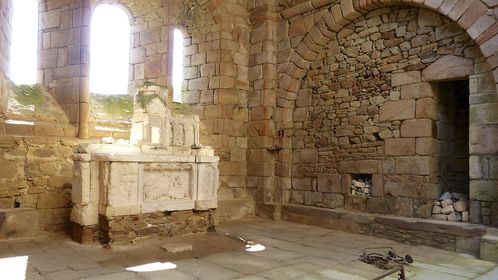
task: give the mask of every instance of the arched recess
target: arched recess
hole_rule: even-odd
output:
[[[438,1],[357,1],[343,0],[336,4],[331,6],[315,18],[314,25],[303,35],[302,39],[292,50],[286,63],[281,67],[279,89],[277,97],[277,105],[283,110],[288,110],[296,107],[295,103],[299,98],[299,92],[302,80],[307,74],[310,69],[311,64],[316,58],[322,48],[346,25],[360,16],[372,11],[386,6],[405,5],[413,5],[438,12],[456,22],[474,41],[479,47],[493,73],[496,82],[498,62],[496,58],[498,49],[496,30],[497,25],[495,17],[488,13],[488,7],[480,1],[452,1],[453,3]],[[480,209],[474,210],[483,213],[495,208],[498,198],[494,193],[498,182],[489,171],[481,170],[480,162],[497,161],[498,148],[485,139],[498,139],[497,119],[495,113],[498,108],[496,90],[493,88],[494,96],[488,96],[489,100],[482,103],[478,102],[470,107],[471,123],[470,131],[471,168],[474,160],[476,169],[485,174],[473,174],[471,170],[470,198],[477,203],[483,202],[486,209]],[[282,119],[277,122],[277,127],[292,133],[293,124],[291,120]],[[493,217],[498,217],[498,213],[492,211],[491,216],[492,222],[489,216],[485,217],[477,213],[478,219],[473,221],[496,224]],[[292,160],[286,149],[292,149],[291,141],[282,141],[284,145],[284,152],[289,156],[282,161]],[[289,18],[298,14],[289,9],[282,12],[284,18]],[[310,9],[314,8],[309,2]]]

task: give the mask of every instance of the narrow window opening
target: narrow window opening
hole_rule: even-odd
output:
[[[92,18],[91,27],[90,62],[90,92],[94,94],[115,95],[123,95],[128,93],[128,88],[130,36],[131,29],[129,19],[125,11],[115,5],[101,4],[94,10]]]
[[[34,85],[37,81],[37,62],[38,40],[38,0],[14,0],[13,5],[12,34],[12,39],[10,63],[11,67],[11,77],[13,82],[18,85]]]
[[[183,35],[181,31],[175,28],[174,33],[173,68],[173,101],[181,103],[182,101],[182,95],[183,73],[184,46],[183,39]]]

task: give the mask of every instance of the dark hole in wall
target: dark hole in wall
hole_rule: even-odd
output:
[[[438,100],[437,137],[439,145],[439,150],[440,154],[439,161],[439,174],[442,191],[458,192],[464,194],[469,194],[469,99],[469,80],[462,80],[460,81],[454,81],[442,82],[437,84],[439,89]]]

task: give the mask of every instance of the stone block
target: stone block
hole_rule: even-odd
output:
[[[350,195],[346,195],[345,198],[345,209],[350,210],[364,212],[366,211],[367,203],[367,198],[365,197],[356,196]]]
[[[312,181],[313,180],[309,177],[301,177],[299,178],[292,178],[292,188],[296,190],[310,191],[313,190]]]
[[[372,177],[372,196],[377,197],[383,197],[384,193],[384,180],[383,175],[379,174],[373,174]]]
[[[18,163],[15,161],[4,160],[0,160],[0,166],[1,164],[2,168],[0,168],[0,178],[14,178],[17,176],[18,170]]]
[[[401,99],[405,100],[410,99],[418,99],[426,97],[434,97],[435,91],[435,89],[430,85],[432,84],[425,82],[421,82],[423,83],[417,83],[406,85],[401,86],[401,90],[400,95],[401,95]]]
[[[435,158],[430,156],[404,156],[396,158],[396,171],[398,174],[415,175],[429,175],[437,173],[437,162]]]
[[[409,71],[411,72],[394,73],[392,74],[391,79],[391,85],[394,87],[404,85],[412,84],[416,83],[421,82],[421,75],[420,71]]]
[[[445,215],[448,215],[455,212],[453,205],[449,205],[447,206],[442,208],[441,213]],[[449,221],[449,216],[448,219]]]
[[[437,41],[456,36],[462,34],[464,31],[458,24],[454,23],[449,23],[447,24],[442,26],[436,27],[435,33],[436,39]]]
[[[466,201],[456,201],[454,205],[455,211],[460,212],[466,211],[468,207],[468,202]]]
[[[434,135],[435,128],[436,128],[433,121],[428,119],[415,119],[413,120],[406,120],[402,122],[401,127],[401,137],[430,137]]]
[[[498,124],[498,102],[494,103],[476,104],[470,106],[469,120],[471,124]]]
[[[434,205],[432,210],[432,214],[441,214],[442,212],[442,207],[435,205]]]
[[[474,73],[474,64],[472,59],[463,58],[451,55],[447,55],[439,59],[435,62],[422,71],[422,79],[429,82],[436,81],[443,81],[467,78]]]
[[[378,172],[378,161],[376,160],[358,160],[354,161],[344,161],[339,164],[339,169],[340,173],[359,174],[374,174]]]
[[[389,156],[400,156],[398,155],[404,156],[415,155],[415,147],[416,147],[415,143],[415,138],[394,138],[392,139],[386,139],[385,144],[385,154]]]
[[[417,198],[421,198],[425,197],[426,193],[425,187],[421,184],[410,182],[385,182],[384,187],[385,196],[388,197],[398,198],[400,197]]]
[[[421,27],[429,26],[434,27],[438,26],[442,24],[442,20],[440,16],[436,13],[427,9],[419,9],[418,18],[418,26]]]
[[[415,118],[415,100],[402,100],[396,101],[387,102],[380,107],[379,118],[381,122],[399,120],[411,119]]]
[[[471,237],[459,236],[456,238],[455,251],[457,252],[471,254],[475,256],[479,256],[481,237],[477,236]]]
[[[470,202],[469,221],[472,223],[476,224],[480,224],[482,220],[481,219],[481,211],[480,202],[478,201],[472,201]]]
[[[454,204],[452,199],[450,198],[446,199],[445,198],[442,202],[441,200],[441,204],[443,208]]]
[[[469,142],[470,144],[469,149],[469,153],[473,155],[481,155],[498,154],[498,145],[495,144],[498,143],[498,126],[489,126],[471,125],[469,128]]]
[[[417,138],[416,141],[416,154],[419,155],[429,155],[434,156],[439,155],[438,142],[436,139],[432,138]]]
[[[471,200],[488,201],[498,201],[498,181],[494,180],[471,180],[470,183],[469,196]],[[472,207],[471,212],[472,214]]]
[[[332,208],[343,207],[344,205],[344,196],[340,194],[334,194],[336,193],[329,194],[331,193],[326,193],[324,194],[323,195],[323,202],[328,208]]]
[[[333,193],[341,193],[341,181],[340,174],[333,174],[331,175],[322,175],[318,176],[317,181],[318,192]]]
[[[385,198],[375,197],[370,197],[372,198],[367,198],[367,212],[371,213],[382,214],[390,214],[390,210],[387,202]]]
[[[391,213],[398,216],[408,217],[412,217],[414,209],[413,200],[410,198],[394,197],[388,200],[388,202],[389,208]]]
[[[423,98],[416,101],[416,118],[419,119],[428,119],[435,120],[437,117],[437,106],[436,101],[432,98]]]
[[[341,193],[344,194],[350,194],[351,190],[350,191],[351,186],[352,178],[350,174],[342,174],[341,177]]]
[[[498,236],[492,235],[485,235],[481,237],[480,248],[480,259],[496,262],[498,262]]]

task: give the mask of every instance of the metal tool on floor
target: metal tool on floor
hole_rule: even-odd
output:
[[[377,277],[373,278],[373,280],[378,280],[394,274],[399,272],[398,277],[399,280],[405,280],[406,278],[404,268],[404,266],[413,263],[413,258],[409,255],[401,256],[397,254],[393,247],[368,247],[370,248],[365,248],[360,256],[360,260],[366,263],[373,264],[382,269],[390,269],[389,271]]]

